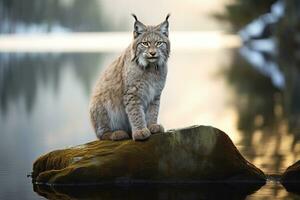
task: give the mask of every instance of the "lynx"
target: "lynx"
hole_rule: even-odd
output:
[[[133,41],[125,51],[110,65],[104,71],[99,78],[93,92],[90,104],[90,115],[92,124],[97,136],[101,140],[122,140],[131,138],[134,140],[145,140],[152,134],[164,131],[163,127],[157,123],[161,94],[164,87],[167,75],[167,62],[170,52],[170,42],[168,38],[169,34],[169,21],[168,23],[169,13],[163,22],[155,26],[147,26],[138,20],[137,16],[132,14],[135,20],[134,24]]]

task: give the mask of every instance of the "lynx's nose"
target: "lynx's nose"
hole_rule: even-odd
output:
[[[156,54],[156,52],[150,52],[151,57],[152,56],[155,56]]]
[[[149,54],[153,57],[156,55],[156,51],[154,50],[149,50]]]

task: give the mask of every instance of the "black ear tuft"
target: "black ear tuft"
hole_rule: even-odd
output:
[[[136,38],[146,30],[146,26],[138,20],[137,16],[135,14],[131,14],[134,18],[135,19],[134,28],[133,35],[134,33],[134,38]]]
[[[169,17],[170,17],[170,13],[168,13],[166,17],[165,21],[168,21]]]
[[[137,17],[134,13],[130,14],[133,16],[136,21],[138,21]]]
[[[169,35],[169,29],[168,31],[169,27],[169,23],[168,20],[170,16],[170,14],[167,14],[166,19],[165,17],[165,21],[164,21],[160,24],[157,26],[160,32],[166,36],[167,38]]]

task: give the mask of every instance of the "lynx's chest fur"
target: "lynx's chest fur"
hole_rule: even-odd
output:
[[[146,109],[151,102],[156,98],[154,97],[160,96],[161,93],[165,85],[166,78],[167,74],[167,66],[165,65],[160,67],[154,66],[148,66],[144,69],[138,66],[135,66],[132,68],[136,68],[138,67],[138,69],[134,69],[133,71],[127,72],[127,79],[125,82],[125,87],[138,95],[145,109]],[[131,94],[131,92],[128,93]]]

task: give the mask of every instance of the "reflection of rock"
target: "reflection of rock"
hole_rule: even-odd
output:
[[[298,161],[286,169],[282,176],[281,181],[284,186],[288,191],[298,193],[300,194],[300,190],[299,186],[300,180],[300,160]]]
[[[147,200],[162,199],[160,200],[170,199],[174,200],[191,199],[226,199],[243,200],[252,192],[241,191],[239,187],[232,187],[231,185],[219,183],[200,183],[202,184],[184,185],[143,185],[127,187],[109,186],[104,185],[84,186],[65,186],[67,187],[59,186],[55,187],[40,185],[34,185],[34,191],[40,195],[48,199],[65,199],[63,200],[88,199],[92,200],[94,199],[117,200],[121,199],[136,200],[141,200],[139,199]]]
[[[102,183],[124,184],[141,183],[187,183],[206,180],[219,180],[233,182],[246,181],[255,187],[262,185],[265,181],[265,176],[263,172],[247,161],[243,158],[227,135],[221,131],[215,128],[203,126],[197,126],[188,128],[176,130],[172,130],[162,134],[153,135],[150,139],[144,142],[135,142],[130,140],[117,142],[109,141],[95,141],[82,145],[67,149],[54,151],[42,156],[35,161],[33,168],[33,180],[38,183],[63,184]]]

